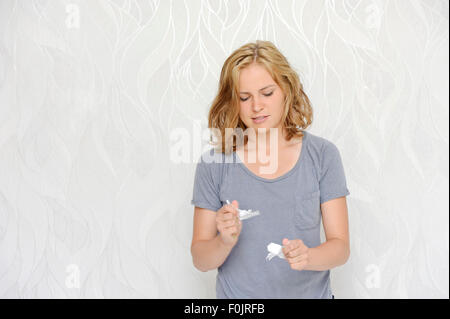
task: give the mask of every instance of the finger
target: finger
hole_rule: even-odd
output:
[[[228,218],[224,219],[224,221],[236,221],[237,219],[237,217],[233,214],[227,214],[230,215],[226,217]]]
[[[227,226],[223,224],[219,227],[218,226],[219,231],[224,234],[229,234],[237,229],[237,226],[235,225]]]
[[[299,270],[304,270],[302,269],[306,266],[306,262],[304,261],[300,261],[302,262],[294,263],[290,265],[292,269],[293,268]]]
[[[231,205],[229,206],[231,207],[227,208],[227,212],[229,212],[231,216],[239,216],[239,212],[238,209]]]
[[[233,225],[225,227],[224,228],[225,230],[230,231],[230,230],[234,231],[238,230],[238,225],[234,224]]]
[[[296,249],[301,246],[301,242],[298,240],[293,240],[289,241],[288,245],[285,245],[291,250],[292,250]]]
[[[291,244],[290,246],[291,242],[286,238],[285,237],[282,241],[283,249],[282,247],[283,253],[286,253],[284,254],[288,253],[291,249]]]
[[[290,264],[295,264],[303,261],[307,259],[307,255],[305,254],[301,254],[301,255],[293,257],[287,258]]]
[[[227,204],[227,208],[231,211],[236,211],[238,209],[235,205],[231,204]]]
[[[300,255],[305,252],[300,248],[293,248],[295,249],[291,249],[287,254],[288,254],[288,257],[295,257]]]
[[[219,211],[220,212],[222,212],[224,214],[228,212],[232,213],[235,209],[231,204],[227,204],[223,205]]]
[[[235,210],[234,209],[231,204],[227,204],[223,206],[222,209],[223,214],[230,213],[231,213]]]
[[[225,233],[227,234],[231,234],[238,233],[238,230],[236,226],[232,226],[230,227],[226,227],[224,230]]]
[[[306,246],[301,239],[299,239],[295,241],[295,246],[298,247],[304,247]]]
[[[236,221],[234,220],[228,220],[223,222],[222,223],[223,227],[230,227],[236,225]]]
[[[299,240],[299,241],[296,246],[297,248],[295,249],[299,249],[301,253],[304,253],[308,251],[309,247],[304,244],[303,241]]]
[[[225,212],[220,216],[219,215],[219,219],[224,220],[224,221],[227,220],[233,219],[235,216],[234,212],[227,212],[229,211]]]
[[[233,220],[235,217],[233,213],[227,213],[223,216],[222,220],[224,221]]]
[[[237,200],[233,200],[231,204],[231,206],[233,209],[236,215],[239,216],[239,204]]]
[[[292,249],[293,248],[289,245],[285,246],[283,246],[282,250],[285,255],[286,256]]]
[[[282,247],[286,250],[286,254],[287,253],[296,249],[300,248],[302,252],[306,252],[307,248],[303,243],[303,241],[299,239],[297,240],[292,240],[290,241],[286,239],[284,239],[283,242],[284,247]]]

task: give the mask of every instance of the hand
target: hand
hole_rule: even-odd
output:
[[[233,247],[237,243],[242,227],[242,222],[239,218],[238,203],[235,199],[231,204],[227,204],[225,205],[217,211],[216,220],[216,224],[217,228],[220,233],[220,237],[222,241],[225,245]]]
[[[292,240],[290,241],[285,237],[282,242],[283,246],[282,250],[284,254],[292,269],[302,271],[308,264],[308,260],[309,248],[304,244],[302,240],[298,239]]]

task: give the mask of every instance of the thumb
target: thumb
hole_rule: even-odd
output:
[[[233,200],[232,202],[232,206],[236,208],[236,212],[238,215],[239,216],[238,210],[237,209],[239,208],[239,204],[237,200]]]
[[[289,244],[289,240],[286,238],[284,238],[282,242],[282,245],[285,246]]]

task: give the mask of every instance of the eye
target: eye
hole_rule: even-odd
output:
[[[273,93],[273,91],[267,94],[264,94],[264,96],[271,96]],[[247,101],[248,99],[247,97],[246,99],[240,98],[241,101]]]

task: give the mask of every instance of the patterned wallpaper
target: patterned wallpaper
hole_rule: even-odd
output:
[[[324,0],[234,1],[42,0],[0,0],[0,298],[215,298],[215,271],[203,273],[194,268],[190,253],[194,207],[190,205],[196,159],[207,144],[206,115],[216,92],[222,64],[233,50],[257,39],[273,41],[297,71],[314,108],[314,124],[307,130],[335,142],[341,153],[351,194],[348,198],[351,254],[346,264],[331,270],[331,287],[336,298],[449,298],[449,139],[448,128],[449,106],[449,2],[445,0]]]

